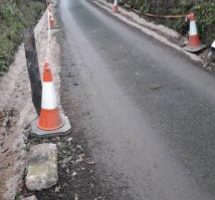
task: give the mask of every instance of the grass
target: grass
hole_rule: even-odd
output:
[[[0,0],[0,56],[0,75],[4,74],[7,71],[10,64],[13,60],[17,48],[23,40],[23,33],[24,29],[33,27],[36,23],[39,17],[44,10],[46,5],[45,1],[39,0]]]

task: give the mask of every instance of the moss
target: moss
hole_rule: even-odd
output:
[[[4,0],[0,2],[0,22],[1,20],[0,29],[0,75],[7,71],[9,65],[12,61],[17,48],[23,40],[23,32],[25,28],[29,28],[33,27],[36,23],[38,18],[45,9],[46,3],[45,5],[45,1],[37,0]]]

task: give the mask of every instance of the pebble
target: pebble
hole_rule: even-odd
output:
[[[71,161],[73,157],[74,156],[70,156],[66,158],[65,158],[60,162],[63,164],[65,164]]]
[[[79,157],[75,162],[75,163],[79,163],[83,162],[83,158],[81,157]]]
[[[78,194],[76,193],[75,192],[74,199],[75,200],[79,200]]]
[[[84,150],[83,149],[81,145],[77,145],[76,148],[80,150]]]
[[[38,200],[36,196],[34,195],[30,197],[27,197],[21,200]]]
[[[74,138],[70,137],[66,140],[69,142],[73,141],[73,139]]]
[[[89,165],[95,165],[97,163],[95,162],[88,162]]]
[[[73,172],[72,175],[72,176],[76,176],[77,174],[77,172]]]
[[[60,186],[56,186],[58,187],[55,187],[55,191],[57,194],[60,190]]]

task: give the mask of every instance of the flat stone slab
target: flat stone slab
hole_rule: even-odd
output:
[[[58,179],[57,160],[57,148],[56,144],[48,143],[42,143],[44,144],[39,144],[31,147],[30,150],[30,154],[28,166],[27,171],[26,182],[26,186],[29,190],[33,191],[35,190],[40,191],[44,189],[47,189],[57,184]]]
[[[30,197],[27,197],[21,200],[38,200],[36,196],[34,195]]]

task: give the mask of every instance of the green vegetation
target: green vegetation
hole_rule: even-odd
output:
[[[21,193],[19,192],[17,192],[15,198],[15,200],[21,200]]]
[[[19,45],[23,39],[23,31],[25,28],[29,28],[34,26],[38,18],[44,10],[46,5],[44,0],[0,0],[0,76],[7,70],[9,65],[12,61],[16,50]]]
[[[129,5],[133,9],[139,10],[141,14],[148,13],[156,14],[161,15],[171,15],[186,14],[193,10],[196,15],[199,33],[203,40],[206,44],[210,44],[215,38],[215,0],[122,0],[121,3],[125,3]],[[188,24],[184,18],[178,19],[172,19],[152,18],[148,18],[149,20],[153,20],[159,23],[164,24],[174,29],[183,34],[187,33],[188,29]]]
[[[206,1],[198,5],[194,6],[193,10],[197,13],[197,17],[198,29],[200,34],[205,42],[209,44],[214,40],[215,40],[215,2],[213,3],[207,3]]]

